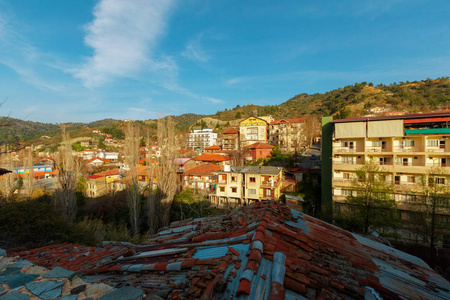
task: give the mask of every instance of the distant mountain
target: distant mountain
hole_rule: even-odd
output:
[[[388,85],[381,84],[376,86],[366,82],[358,83],[324,93],[308,94],[299,94],[279,105],[258,106],[252,104],[219,111],[212,115],[202,115],[190,113],[172,117],[179,131],[184,131],[197,127],[209,127],[217,129],[230,126],[236,126],[240,120],[255,114],[260,116],[271,115],[275,118],[292,118],[312,114],[320,116],[332,115],[336,118],[358,117],[367,113],[369,109],[377,106],[386,107],[390,110],[401,110],[409,112],[428,112],[450,108],[450,78],[429,79],[421,81],[395,83]],[[11,122],[10,126],[0,128],[0,144],[31,140],[44,135],[52,136],[60,132],[60,126],[56,124],[50,124],[0,117],[0,125],[5,121]],[[86,124],[82,123],[69,123],[65,124],[72,137],[85,136],[90,132],[89,128],[119,133],[124,131],[124,121],[112,119],[105,119]],[[143,135],[155,136],[157,128],[155,120],[138,121]],[[123,136],[121,133],[115,136]]]

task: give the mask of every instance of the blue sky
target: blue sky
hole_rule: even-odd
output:
[[[48,122],[87,122],[107,118],[153,119],[161,115],[190,113],[213,114],[217,111],[245,104],[270,105],[279,104],[300,93],[321,93],[361,81],[389,84],[393,82],[419,80],[450,75],[450,1],[389,0],[369,1],[265,1],[135,0],[131,1],[111,0],[90,1],[18,0],[0,0],[0,100],[8,98],[0,110],[0,114],[33,121]]]

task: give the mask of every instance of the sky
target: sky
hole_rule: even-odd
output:
[[[184,0],[85,0],[81,1],[29,0],[0,0],[0,101],[4,102],[0,109],[0,115],[44,123],[87,122],[108,118],[141,120],[154,119],[162,115],[179,115],[184,113],[213,114],[220,110],[231,109],[239,104],[278,105],[301,93],[321,93],[363,81],[387,84],[395,82],[420,80],[450,75],[450,1],[417,0],[317,1],[220,0],[216,1]]]

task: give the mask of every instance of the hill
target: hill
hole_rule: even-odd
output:
[[[408,112],[427,112],[444,109],[450,107],[450,78],[429,79],[420,81],[395,83],[388,85],[381,84],[376,86],[366,82],[358,83],[324,93],[309,94],[303,93],[295,96],[285,102],[278,105],[259,106],[253,104],[242,106],[238,105],[231,109],[226,109],[211,115],[202,115],[191,113],[171,117],[179,131],[185,131],[195,128],[209,127],[219,131],[223,128],[231,126],[238,126],[239,121],[251,115],[271,115],[275,118],[291,118],[314,114],[320,116],[332,115],[337,118],[358,117],[366,114],[370,108],[381,106],[393,111],[400,110]],[[0,132],[0,144],[7,143],[16,143],[22,141],[28,141],[44,135],[52,136],[60,132],[60,125],[26,121],[0,117],[0,123],[10,121],[12,126],[2,128]],[[124,127],[125,123],[119,120],[107,119],[87,123],[69,123],[65,124],[72,137],[89,136],[87,129],[99,129],[118,138],[123,138]],[[142,136],[155,136],[157,127],[156,120],[147,120],[145,121],[137,121],[140,127]]]

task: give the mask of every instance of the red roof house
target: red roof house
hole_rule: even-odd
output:
[[[274,146],[264,143],[255,143],[244,147],[249,151],[249,155],[250,159],[248,160],[253,160],[251,161],[256,162],[258,159],[263,158],[271,157],[271,153],[274,147]]]

